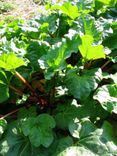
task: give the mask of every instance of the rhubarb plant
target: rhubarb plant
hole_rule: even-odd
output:
[[[75,156],[79,155],[86,156],[117,156],[117,68],[117,10],[117,4],[116,0],[84,0],[73,1],[69,0],[62,1],[64,2],[53,4],[50,3],[45,6],[47,15],[42,14],[34,18],[27,21],[17,19],[9,23],[2,21],[0,23],[0,156],[28,156],[67,156],[71,155]]]

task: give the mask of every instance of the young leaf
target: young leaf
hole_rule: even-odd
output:
[[[104,49],[102,45],[92,45],[93,41],[93,40],[92,36],[86,35],[85,35],[81,37],[82,41],[82,43],[79,47],[79,49],[83,58],[85,59],[83,60],[95,60],[101,58],[105,58],[105,56]]]
[[[78,10],[77,6],[73,6],[70,2],[68,2],[64,3],[62,6],[56,5],[51,8],[53,9],[57,9],[61,11],[62,11],[62,13],[67,15],[68,16],[72,19],[74,20],[76,18],[80,15],[78,11]]]
[[[13,70],[21,66],[25,65],[25,64],[22,58],[18,58],[14,53],[9,53],[7,54],[2,54],[0,57],[0,68],[4,68],[6,70]]]

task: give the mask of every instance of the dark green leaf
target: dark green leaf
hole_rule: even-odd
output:
[[[98,84],[101,80],[102,78],[102,74],[100,69],[95,69],[87,71],[83,74],[81,75],[83,76],[78,75],[75,70],[70,70],[66,75],[65,81],[70,93],[76,98],[80,99],[84,99],[88,97],[90,95],[91,91],[95,90],[97,88]]]
[[[36,147],[40,147],[38,146],[43,145],[45,147],[49,147],[50,145],[53,141],[54,137],[53,138],[53,133],[52,129],[55,127],[55,123],[54,118],[47,114],[42,114],[36,117],[37,118],[33,117],[27,118],[28,119],[24,118],[25,119],[21,120],[22,129],[25,136],[29,136],[29,137],[31,144],[35,146]]]

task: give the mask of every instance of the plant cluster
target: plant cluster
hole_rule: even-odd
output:
[[[117,156],[117,4],[116,0],[80,0],[72,1],[68,0],[63,3],[52,5],[45,5],[48,13],[45,15],[41,15],[26,22],[22,20],[15,20],[9,23],[1,22],[0,25],[0,155],[3,156],[84,156]]]

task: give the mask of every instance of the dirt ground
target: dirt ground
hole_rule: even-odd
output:
[[[20,17],[26,19],[28,19],[34,16],[44,12],[44,7],[40,5],[34,3],[33,0],[0,0],[0,1],[4,1],[6,3],[10,3],[14,5],[15,7],[11,10],[7,12],[5,12],[2,14],[0,14],[0,18],[3,18],[9,16],[16,17]]]

